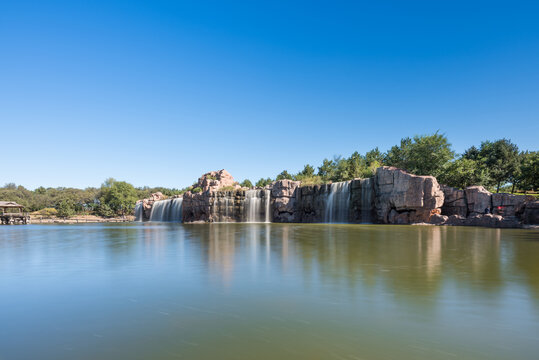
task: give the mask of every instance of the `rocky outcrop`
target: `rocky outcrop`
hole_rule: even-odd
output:
[[[202,175],[194,185],[192,190],[185,193],[183,202],[182,215],[184,222],[220,222],[241,221],[242,217],[238,214],[242,211],[239,207],[245,194],[229,172],[224,169],[221,170],[208,172]],[[233,188],[236,190],[221,190],[224,188]]]
[[[189,191],[184,194],[183,199],[182,214],[182,218],[184,222],[209,222],[211,213],[210,200],[210,193],[209,191],[202,193],[193,193]]]
[[[233,191],[216,191],[211,193],[210,202],[210,222],[240,222],[245,221],[245,190],[235,190]]]
[[[466,199],[468,208],[468,216],[472,216],[480,214],[485,214],[486,208],[490,212],[492,208],[492,194],[488,191],[482,186],[470,186],[465,189]]]
[[[529,225],[535,225],[539,224],[539,200],[534,200],[536,201],[531,201],[525,204],[524,207],[521,217],[523,223]]]
[[[235,181],[231,174],[227,170],[223,169],[218,171],[213,171],[206,173],[199,178],[196,184],[193,185],[193,188],[200,188],[204,192],[213,192],[225,187],[233,187],[239,189],[241,188]]]
[[[297,222],[310,223],[317,223],[324,222],[324,217],[326,206],[326,202],[329,191],[329,184],[323,184],[321,185],[308,185],[297,188],[297,201],[294,218],[295,218]]]
[[[466,226],[478,226],[483,227],[506,228],[516,228],[521,227],[521,225],[517,218],[513,217],[505,218],[500,215],[490,214],[475,214],[466,218],[458,215],[449,216],[445,222],[439,225]]]
[[[524,210],[526,204],[534,201],[534,197],[525,195],[515,195],[504,193],[496,193],[492,195],[492,200],[493,212],[504,217],[518,216],[522,214]]]
[[[442,210],[442,214],[448,216],[457,215],[462,217],[466,217],[468,212],[468,206],[466,198],[466,194],[464,190],[459,189],[443,185],[440,186],[444,194],[444,201],[441,210]]]
[[[444,224],[448,225],[477,226],[511,228],[520,227],[522,223],[537,224],[539,220],[533,217],[539,215],[534,208],[534,196],[515,195],[504,193],[491,193],[482,186],[471,186],[463,190],[442,186],[445,197],[444,203],[442,207],[442,215],[448,216],[447,220]]]
[[[374,182],[375,194],[375,213],[377,222],[389,224],[403,224],[429,222],[430,218],[433,214],[440,214],[444,199],[444,195],[436,179],[431,176],[418,176],[406,173],[405,171],[392,167],[382,167],[377,169]]]
[[[393,167],[380,167],[372,178],[322,185],[302,185],[300,181],[282,180],[272,183],[266,190],[243,190],[226,170],[208,172],[199,178],[193,190],[183,194],[182,217],[184,222],[219,222],[268,221],[288,223],[295,222],[310,223],[335,222],[399,224],[427,223],[437,225],[451,225],[501,227],[520,227],[524,224],[539,224],[539,202],[530,196],[503,194],[492,194],[481,186],[472,186],[462,190],[441,185],[431,176],[417,176]],[[144,220],[148,220],[154,203],[165,198],[162,193],[155,193],[140,202]]]
[[[299,221],[298,217],[296,214],[297,196],[299,192],[298,188],[302,182],[289,180],[280,180],[275,182],[274,181],[271,191],[271,205],[273,213],[273,221],[287,223]]]

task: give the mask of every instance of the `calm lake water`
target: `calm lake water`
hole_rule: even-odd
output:
[[[361,225],[202,224],[147,224],[113,224],[0,226],[0,359],[404,359],[539,359],[539,230],[527,230],[444,227]]]

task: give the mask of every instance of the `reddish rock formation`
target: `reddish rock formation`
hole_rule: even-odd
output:
[[[203,192],[210,191],[215,191],[221,188],[226,187],[234,187],[240,189],[241,187],[237,184],[232,176],[229,172],[224,169],[217,171],[213,171],[206,173],[199,178],[197,182],[194,186],[194,188],[201,188]]]
[[[425,222],[429,222],[432,214],[435,213],[439,214],[444,200],[444,195],[436,179],[431,176],[418,176],[409,174],[403,170],[392,167],[385,166],[377,169],[375,177],[375,206],[377,222],[395,224],[403,224]]]

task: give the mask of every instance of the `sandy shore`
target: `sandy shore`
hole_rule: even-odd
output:
[[[91,215],[80,216],[76,216],[69,218],[64,219],[64,218],[51,217],[47,217],[39,215],[31,215],[30,220],[30,224],[37,224],[60,223],[72,224],[81,223],[109,223],[126,222],[130,222],[134,221],[134,216],[130,216],[113,218],[107,218]]]

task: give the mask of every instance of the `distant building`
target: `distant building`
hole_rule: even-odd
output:
[[[4,225],[19,224],[27,224],[31,221],[29,215],[23,212],[24,206],[12,201],[0,201],[0,224]]]

